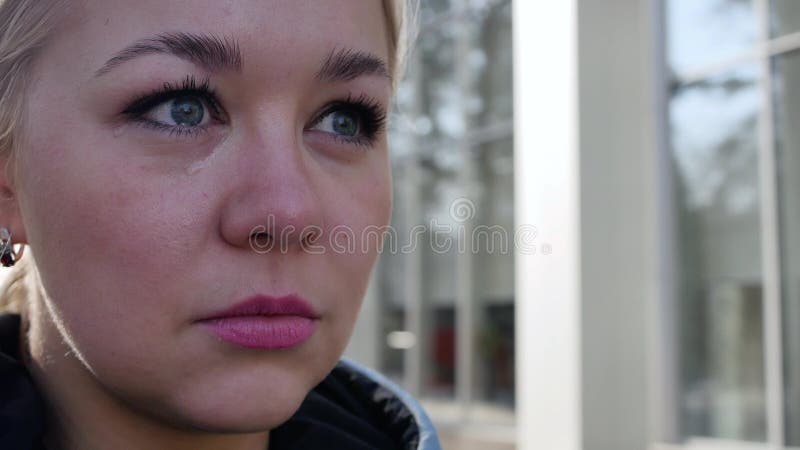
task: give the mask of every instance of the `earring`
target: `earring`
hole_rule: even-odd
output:
[[[5,227],[0,227],[0,264],[5,267],[12,267],[22,255],[24,251],[25,246],[22,244],[19,252],[15,251],[11,239],[10,231]]]

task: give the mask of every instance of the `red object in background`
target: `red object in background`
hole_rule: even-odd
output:
[[[434,375],[434,383],[438,385],[454,385],[455,357],[455,331],[453,327],[437,327],[434,331],[434,361],[436,369]]]

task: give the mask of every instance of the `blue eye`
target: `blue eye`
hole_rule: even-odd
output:
[[[122,112],[133,120],[147,127],[179,136],[198,133],[207,130],[215,121],[223,123],[221,110],[215,95],[208,85],[208,80],[197,86],[193,77],[188,76],[180,87],[165,83],[162,88],[133,102]]]
[[[327,114],[314,128],[323,131],[329,132],[348,137],[356,137],[360,131],[360,122],[358,117],[356,114],[342,110],[336,110]]]
[[[379,102],[364,96],[357,98],[348,97],[345,101],[337,101],[330,104],[313,120],[309,129],[330,134],[341,143],[351,144],[363,147],[370,147],[374,144],[377,137],[384,129],[386,120],[386,115],[385,111]]]
[[[183,126],[196,126],[201,123],[205,115],[203,102],[197,99],[189,96],[173,100],[170,112],[172,120],[174,120],[176,124]]]
[[[183,130],[194,128],[203,128],[209,126],[212,119],[206,113],[207,107],[204,101],[196,95],[190,94],[177,97],[163,102],[136,117],[139,120],[158,127],[165,127]]]

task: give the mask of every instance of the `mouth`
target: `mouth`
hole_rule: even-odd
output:
[[[204,327],[221,340],[241,347],[271,350],[298,346],[310,338],[314,333],[319,316],[308,301],[297,295],[278,297],[263,295],[256,295],[197,321],[197,323]]]

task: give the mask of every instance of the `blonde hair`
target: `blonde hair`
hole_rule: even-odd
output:
[[[19,151],[27,85],[38,50],[43,47],[49,37],[54,33],[57,13],[63,13],[69,0],[0,0],[0,159],[5,160],[4,173],[12,185],[16,175],[15,153]],[[416,36],[416,19],[418,0],[382,0],[388,33],[389,51],[389,66],[395,86],[403,73],[406,57]],[[32,250],[27,247],[24,257],[19,259],[13,267],[6,270],[7,274],[0,284],[0,312],[24,312],[27,300],[40,283]],[[0,217],[0,226],[4,225]]]
[[[410,53],[416,40],[418,28],[418,0],[383,0],[384,11],[386,16],[387,28],[389,32],[389,66],[392,72],[392,76],[395,86],[404,72],[408,54]]]
[[[53,32],[55,27],[55,15],[66,7],[65,0],[0,0],[0,159],[4,160],[3,173],[12,186],[16,177],[16,152],[20,151],[25,112],[25,95],[36,56]],[[21,312],[33,286],[32,280],[38,279],[31,249],[27,248],[24,256],[8,272],[0,285],[0,311]]]

